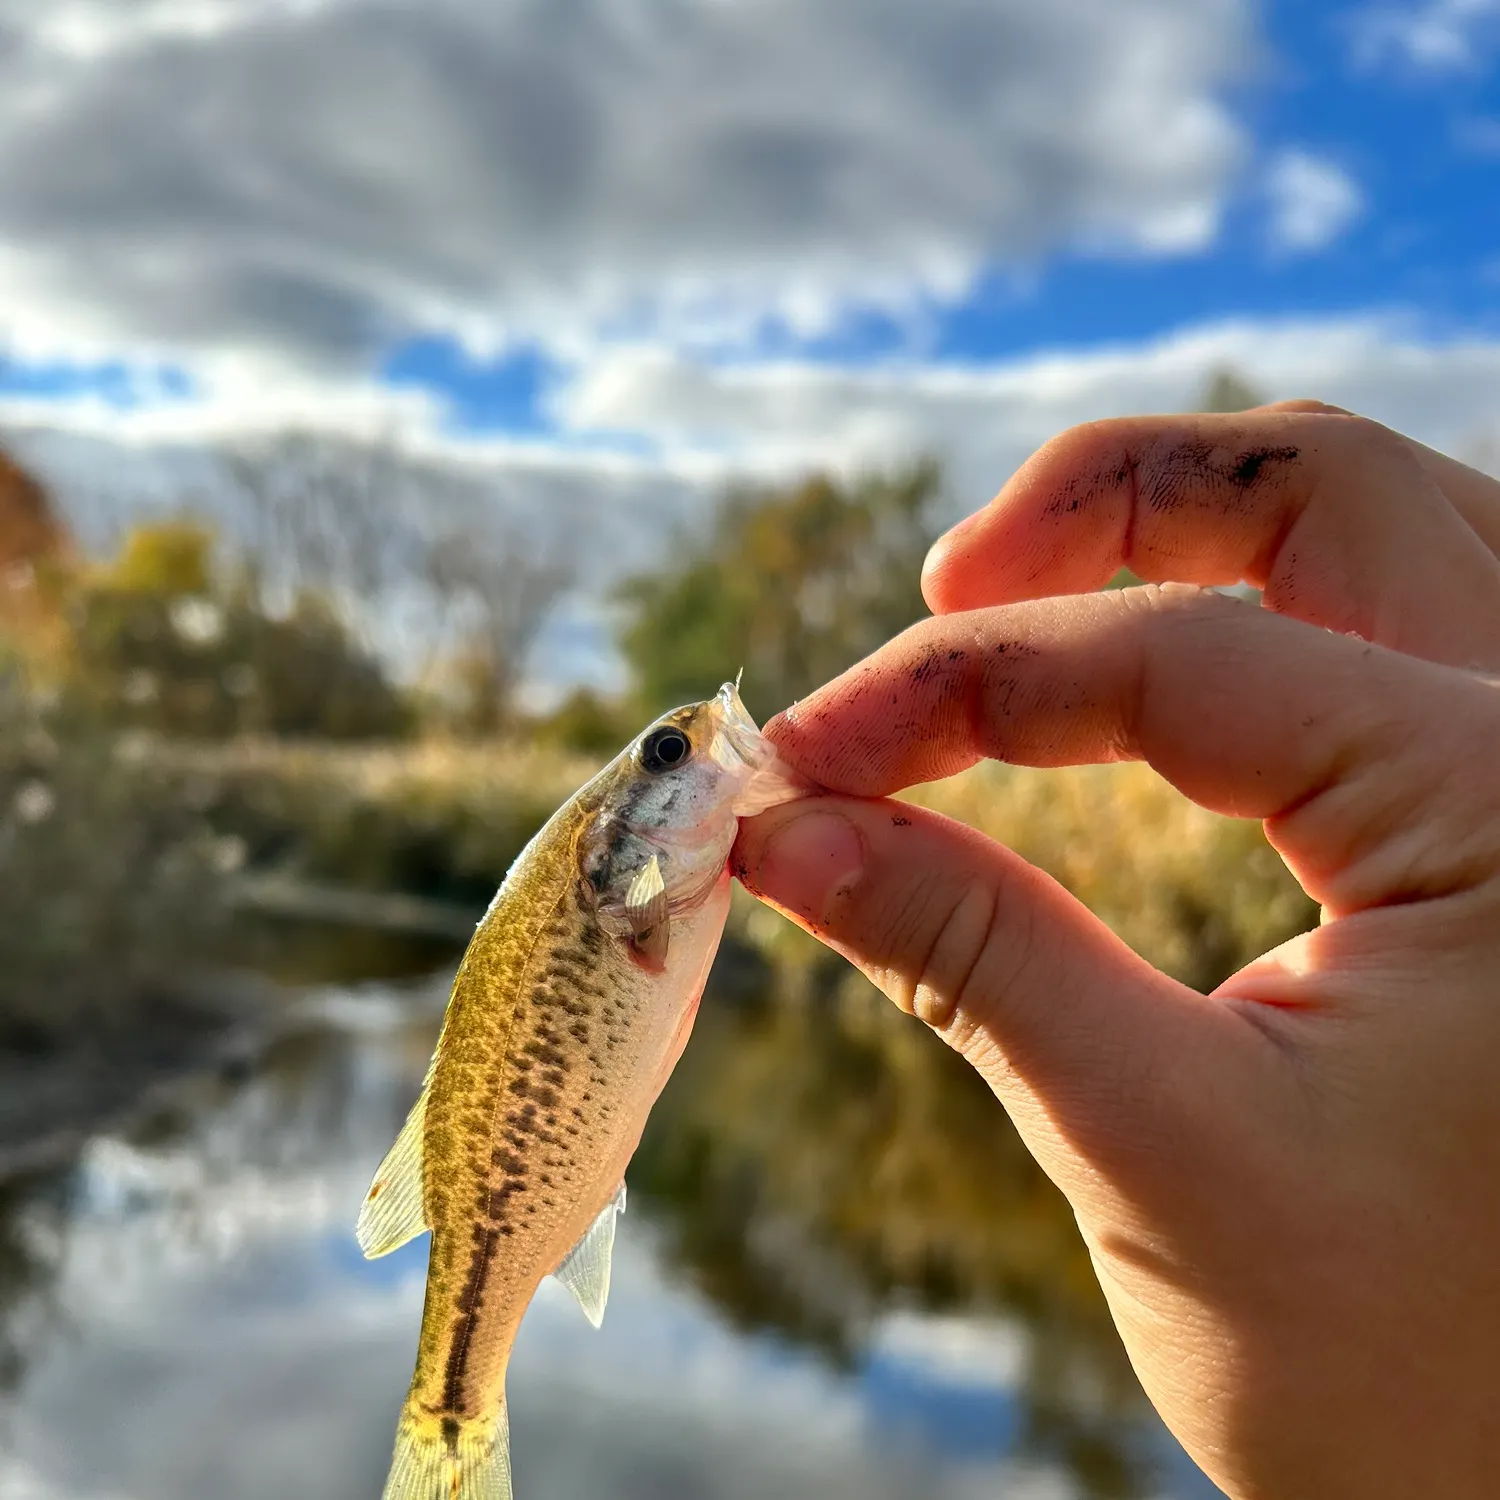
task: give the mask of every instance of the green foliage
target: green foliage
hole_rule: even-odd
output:
[[[376,659],[360,647],[327,599],[304,592],[285,615],[269,614],[247,582],[227,583],[213,566],[213,535],[195,523],[173,522],[132,531],[113,564],[80,582],[72,603],[72,678],[92,707],[111,722],[177,736],[215,738],[241,733],[338,738],[378,738],[403,734],[411,728],[411,713]]]
[[[1210,376],[1197,408],[1204,413],[1235,413],[1253,409],[1266,403],[1266,398],[1233,368],[1226,366],[1218,369]]]
[[[574,690],[550,713],[535,720],[530,727],[532,741],[542,745],[555,745],[565,750],[602,759],[612,757],[644,727],[637,714],[629,705],[606,698],[591,689],[581,687]]]
[[[218,834],[237,839],[250,869],[350,889],[400,893],[484,909],[517,853],[553,811],[594,773],[598,764],[550,748],[429,742],[365,747],[255,741],[220,745],[157,746],[154,757],[188,785]]]
[[[816,475],[786,488],[737,491],[727,496],[705,536],[681,540],[670,565],[632,581],[621,591],[627,619],[619,641],[646,715],[711,694],[728,674],[744,667],[743,693],[752,713],[763,718],[831,678],[924,614],[919,584],[921,563],[936,531],[934,513],[940,490],[940,470],[928,461],[888,475],[872,474],[847,482]]]
[[[0,911],[0,1046],[35,1050],[60,1044],[79,1028],[127,1024],[144,996],[174,992],[188,967],[206,958],[220,929],[219,885],[226,849],[175,780],[159,771],[72,704],[32,691],[20,670],[0,670]]]

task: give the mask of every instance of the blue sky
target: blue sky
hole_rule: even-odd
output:
[[[1500,464],[1500,0],[819,0],[577,0],[564,11],[544,0],[107,0],[0,1],[9,44],[0,57],[0,426],[67,490],[114,482],[146,462],[158,487],[177,457],[299,429],[400,446],[413,463],[455,466],[492,484],[510,518],[568,514],[600,543],[583,590],[639,559],[731,477],[888,463],[925,450],[946,460],[956,507],[984,501],[1031,449],[1074,421],[1191,404],[1216,369],[1232,365],[1269,397],[1315,394],[1362,410],[1486,467]]]

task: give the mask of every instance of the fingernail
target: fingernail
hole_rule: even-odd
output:
[[[809,811],[793,818],[771,834],[765,844],[755,874],[757,891],[816,925],[824,925],[837,898],[857,882],[864,868],[865,854],[862,838],[852,823],[840,815],[824,811]]]

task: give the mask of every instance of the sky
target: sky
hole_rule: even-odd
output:
[[[49,0],[0,0],[0,429],[69,496],[106,486],[161,488],[185,456],[291,427],[383,442],[480,476],[511,515],[574,515],[592,556],[571,609],[577,640],[553,642],[552,676],[608,674],[607,656],[583,642],[610,571],[636,564],[732,477],[865,468],[930,451],[946,462],[955,511],[981,505],[1036,445],[1082,419],[1192,406],[1214,370],[1229,365],[1269,398],[1311,394],[1358,409],[1486,467],[1500,466],[1500,0],[684,0]]]

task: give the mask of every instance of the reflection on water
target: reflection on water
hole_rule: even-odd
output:
[[[1213,1496],[1134,1397],[1055,1198],[1009,1144],[994,1103],[965,1093],[953,1074],[845,1004],[838,1027],[812,1027],[797,1012],[712,1009],[635,1162],[605,1329],[595,1334],[562,1290],[547,1282],[520,1335],[510,1376],[514,1456],[520,1500],[901,1497]],[[360,1259],[351,1228],[363,1192],[418,1087],[441,1009],[442,986],[316,991],[294,1026],[252,1076],[209,1079],[127,1136],[94,1139],[71,1170],[0,1189],[0,1500],[374,1500],[384,1476],[395,1415],[410,1371],[420,1312],[425,1242],[371,1264]]]

